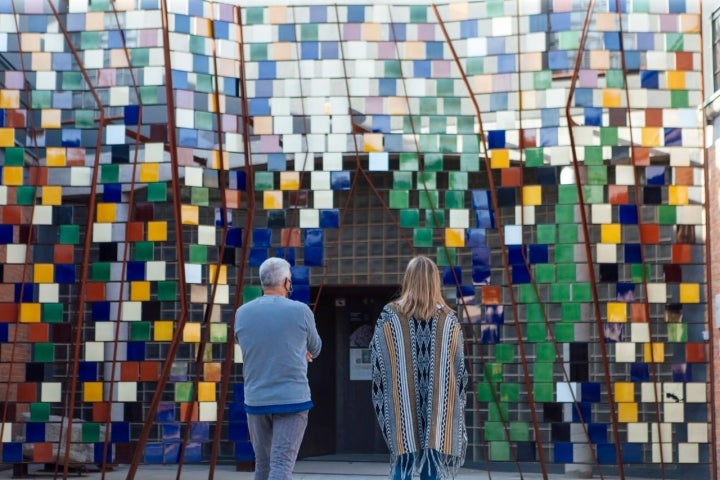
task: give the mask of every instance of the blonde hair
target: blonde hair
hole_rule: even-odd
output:
[[[442,295],[438,266],[430,258],[423,256],[415,256],[407,265],[400,295],[396,301],[398,305],[398,313],[408,318],[413,317],[419,320],[425,320],[435,315],[439,305],[449,308]]]

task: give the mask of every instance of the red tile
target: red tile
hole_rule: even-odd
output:
[[[692,246],[689,244],[672,244],[672,250],[671,257],[672,263],[679,264],[688,264],[691,262],[691,258]]]
[[[11,206],[10,205],[2,207],[2,224],[10,224],[17,225],[21,223],[22,213],[22,207],[18,206]]]
[[[522,170],[518,167],[511,167],[509,168],[505,168],[501,170],[501,185],[507,187],[516,187],[522,185]]]
[[[33,454],[33,463],[53,463],[53,443],[34,443],[32,448]]]
[[[103,282],[88,282],[87,285],[86,296],[86,300],[91,302],[96,301],[105,301],[105,288],[106,284]]]
[[[17,386],[17,401],[23,403],[30,403],[37,402],[37,392],[38,384],[33,382],[26,383],[19,383]]]
[[[631,322],[636,323],[648,323],[647,311],[644,303],[630,303],[630,316]]]
[[[32,324],[28,325],[28,338],[30,342],[49,342],[49,324],[40,323],[38,324]]]
[[[644,244],[659,244],[659,237],[660,233],[658,224],[645,224],[640,226],[641,242]]]
[[[62,263],[67,264],[74,263],[74,245],[55,245],[54,250],[54,263]]]
[[[158,380],[159,376],[160,367],[159,362],[153,361],[146,361],[140,363],[140,381],[154,381]]]
[[[706,362],[706,345],[703,343],[694,342],[690,342],[686,344],[686,362],[691,363],[702,363]]]
[[[616,205],[628,204],[628,187],[624,185],[608,185],[608,191],[609,203]]]
[[[690,71],[694,70],[694,63],[693,52],[676,52],[675,57],[675,70],[685,70]]]
[[[649,108],[645,110],[645,127],[663,127],[663,110],[661,109]]]
[[[121,381],[133,382],[138,381],[139,375],[139,363],[132,361],[124,361],[120,362],[121,366]]]
[[[105,402],[93,402],[92,405],[92,422],[106,422],[110,421],[110,404]]]
[[[126,230],[126,237],[127,241],[133,242],[144,241],[144,222],[128,222]]]

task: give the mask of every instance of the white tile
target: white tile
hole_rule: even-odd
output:
[[[305,208],[300,210],[299,221],[300,222],[299,227],[302,228],[315,228],[319,227],[319,210],[315,209],[309,209]]]
[[[216,229],[214,226],[202,225],[198,225],[198,244],[203,245],[216,245]]]
[[[62,384],[59,382],[41,382],[41,395],[40,402],[50,402],[57,403],[62,402]]]
[[[86,361],[104,361],[104,342],[90,341],[92,342],[85,342],[84,347],[85,352],[84,359]],[[96,338],[98,335],[98,326],[103,325],[107,325],[112,326],[111,322],[97,322],[96,325]]]

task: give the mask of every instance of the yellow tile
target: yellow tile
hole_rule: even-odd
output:
[[[623,302],[607,302],[607,321],[613,323],[625,323],[627,320],[627,303]]]
[[[21,323],[39,323],[41,320],[41,303],[21,303],[20,306],[19,318]]]
[[[618,224],[601,224],[601,243],[617,244],[622,242],[621,233],[621,226]]]
[[[146,281],[132,281],[130,284],[130,293],[131,301],[150,301],[150,282]]]
[[[140,169],[139,182],[159,182],[159,164],[155,163],[145,163],[140,165]]]
[[[0,90],[0,109],[18,109],[20,106],[20,94],[19,90]]]
[[[41,128],[46,128],[57,129],[61,128],[61,110],[57,109],[46,109],[42,110],[41,117]]]
[[[62,186],[42,186],[42,205],[62,205]]]
[[[43,264],[39,263],[34,265],[34,283],[53,283],[54,279],[54,264]]]
[[[99,203],[97,206],[97,222],[106,223],[113,223],[116,219],[116,212],[117,208],[115,203]]]
[[[673,90],[681,90],[686,88],[686,77],[684,71],[667,71],[667,85],[668,89]]]
[[[2,173],[3,184],[10,186],[16,186],[23,185],[23,167],[15,166],[7,166],[3,168]],[[2,135],[0,132],[0,139]]]
[[[642,146],[660,146],[660,139],[661,129],[656,127],[643,127],[641,134],[641,141]]]
[[[212,402],[216,400],[216,382],[198,382],[198,401]]]
[[[59,167],[66,165],[66,149],[57,147],[48,147],[46,150],[46,166]]]
[[[298,190],[300,181],[299,172],[286,171],[284,172],[280,172],[280,190]]]
[[[507,168],[510,166],[509,155],[509,149],[491,149],[490,152],[490,160],[491,168],[496,169],[503,168]]]
[[[622,105],[621,100],[621,91],[617,89],[603,89],[603,107],[610,108],[615,107],[619,107]]]
[[[614,385],[614,400],[621,403],[626,402],[634,402],[635,399],[634,394],[634,382],[616,382]]]
[[[363,135],[363,150],[366,152],[382,152],[384,147],[383,146],[383,134],[367,133]]]
[[[15,140],[15,128],[0,128],[0,147],[13,147]]]
[[[183,341],[189,343],[199,343],[201,339],[201,324],[197,322],[189,322],[185,324],[183,331]]]
[[[167,222],[163,221],[152,221],[148,222],[147,229],[147,241],[167,241]]]
[[[445,247],[465,247],[465,229],[459,228],[445,228]]]
[[[650,363],[662,363],[664,360],[664,343],[647,343],[643,345],[644,361]]]
[[[171,341],[173,337],[174,325],[174,321],[166,321],[157,321],[153,322],[153,339],[156,341]]]
[[[542,205],[542,187],[539,185],[529,185],[522,187],[522,194],[523,196],[522,201],[523,205],[527,206],[534,205]]]
[[[668,188],[668,203],[671,205],[687,205],[689,202],[688,189],[688,185],[670,185]]]
[[[217,284],[227,284],[227,265],[220,265],[219,273],[217,279]],[[210,274],[209,281],[211,283],[215,283],[215,277],[218,267],[216,264],[210,264],[209,267],[209,276]]]
[[[283,205],[282,192],[277,190],[273,191],[263,191],[263,208],[268,210],[275,209],[282,209]]]
[[[183,225],[199,225],[199,207],[195,205],[181,205],[181,216]]]
[[[638,416],[638,408],[637,403],[618,403],[618,421],[624,423],[628,423],[637,422]]]
[[[103,382],[84,382],[83,387],[83,402],[99,402],[103,401]]]
[[[697,283],[681,283],[679,286],[679,295],[681,303],[700,303],[700,285]]]

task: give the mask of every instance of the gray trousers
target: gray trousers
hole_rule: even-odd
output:
[[[307,424],[309,410],[296,413],[284,414],[247,414],[249,433],[255,456],[255,480],[291,480],[294,467]]]

